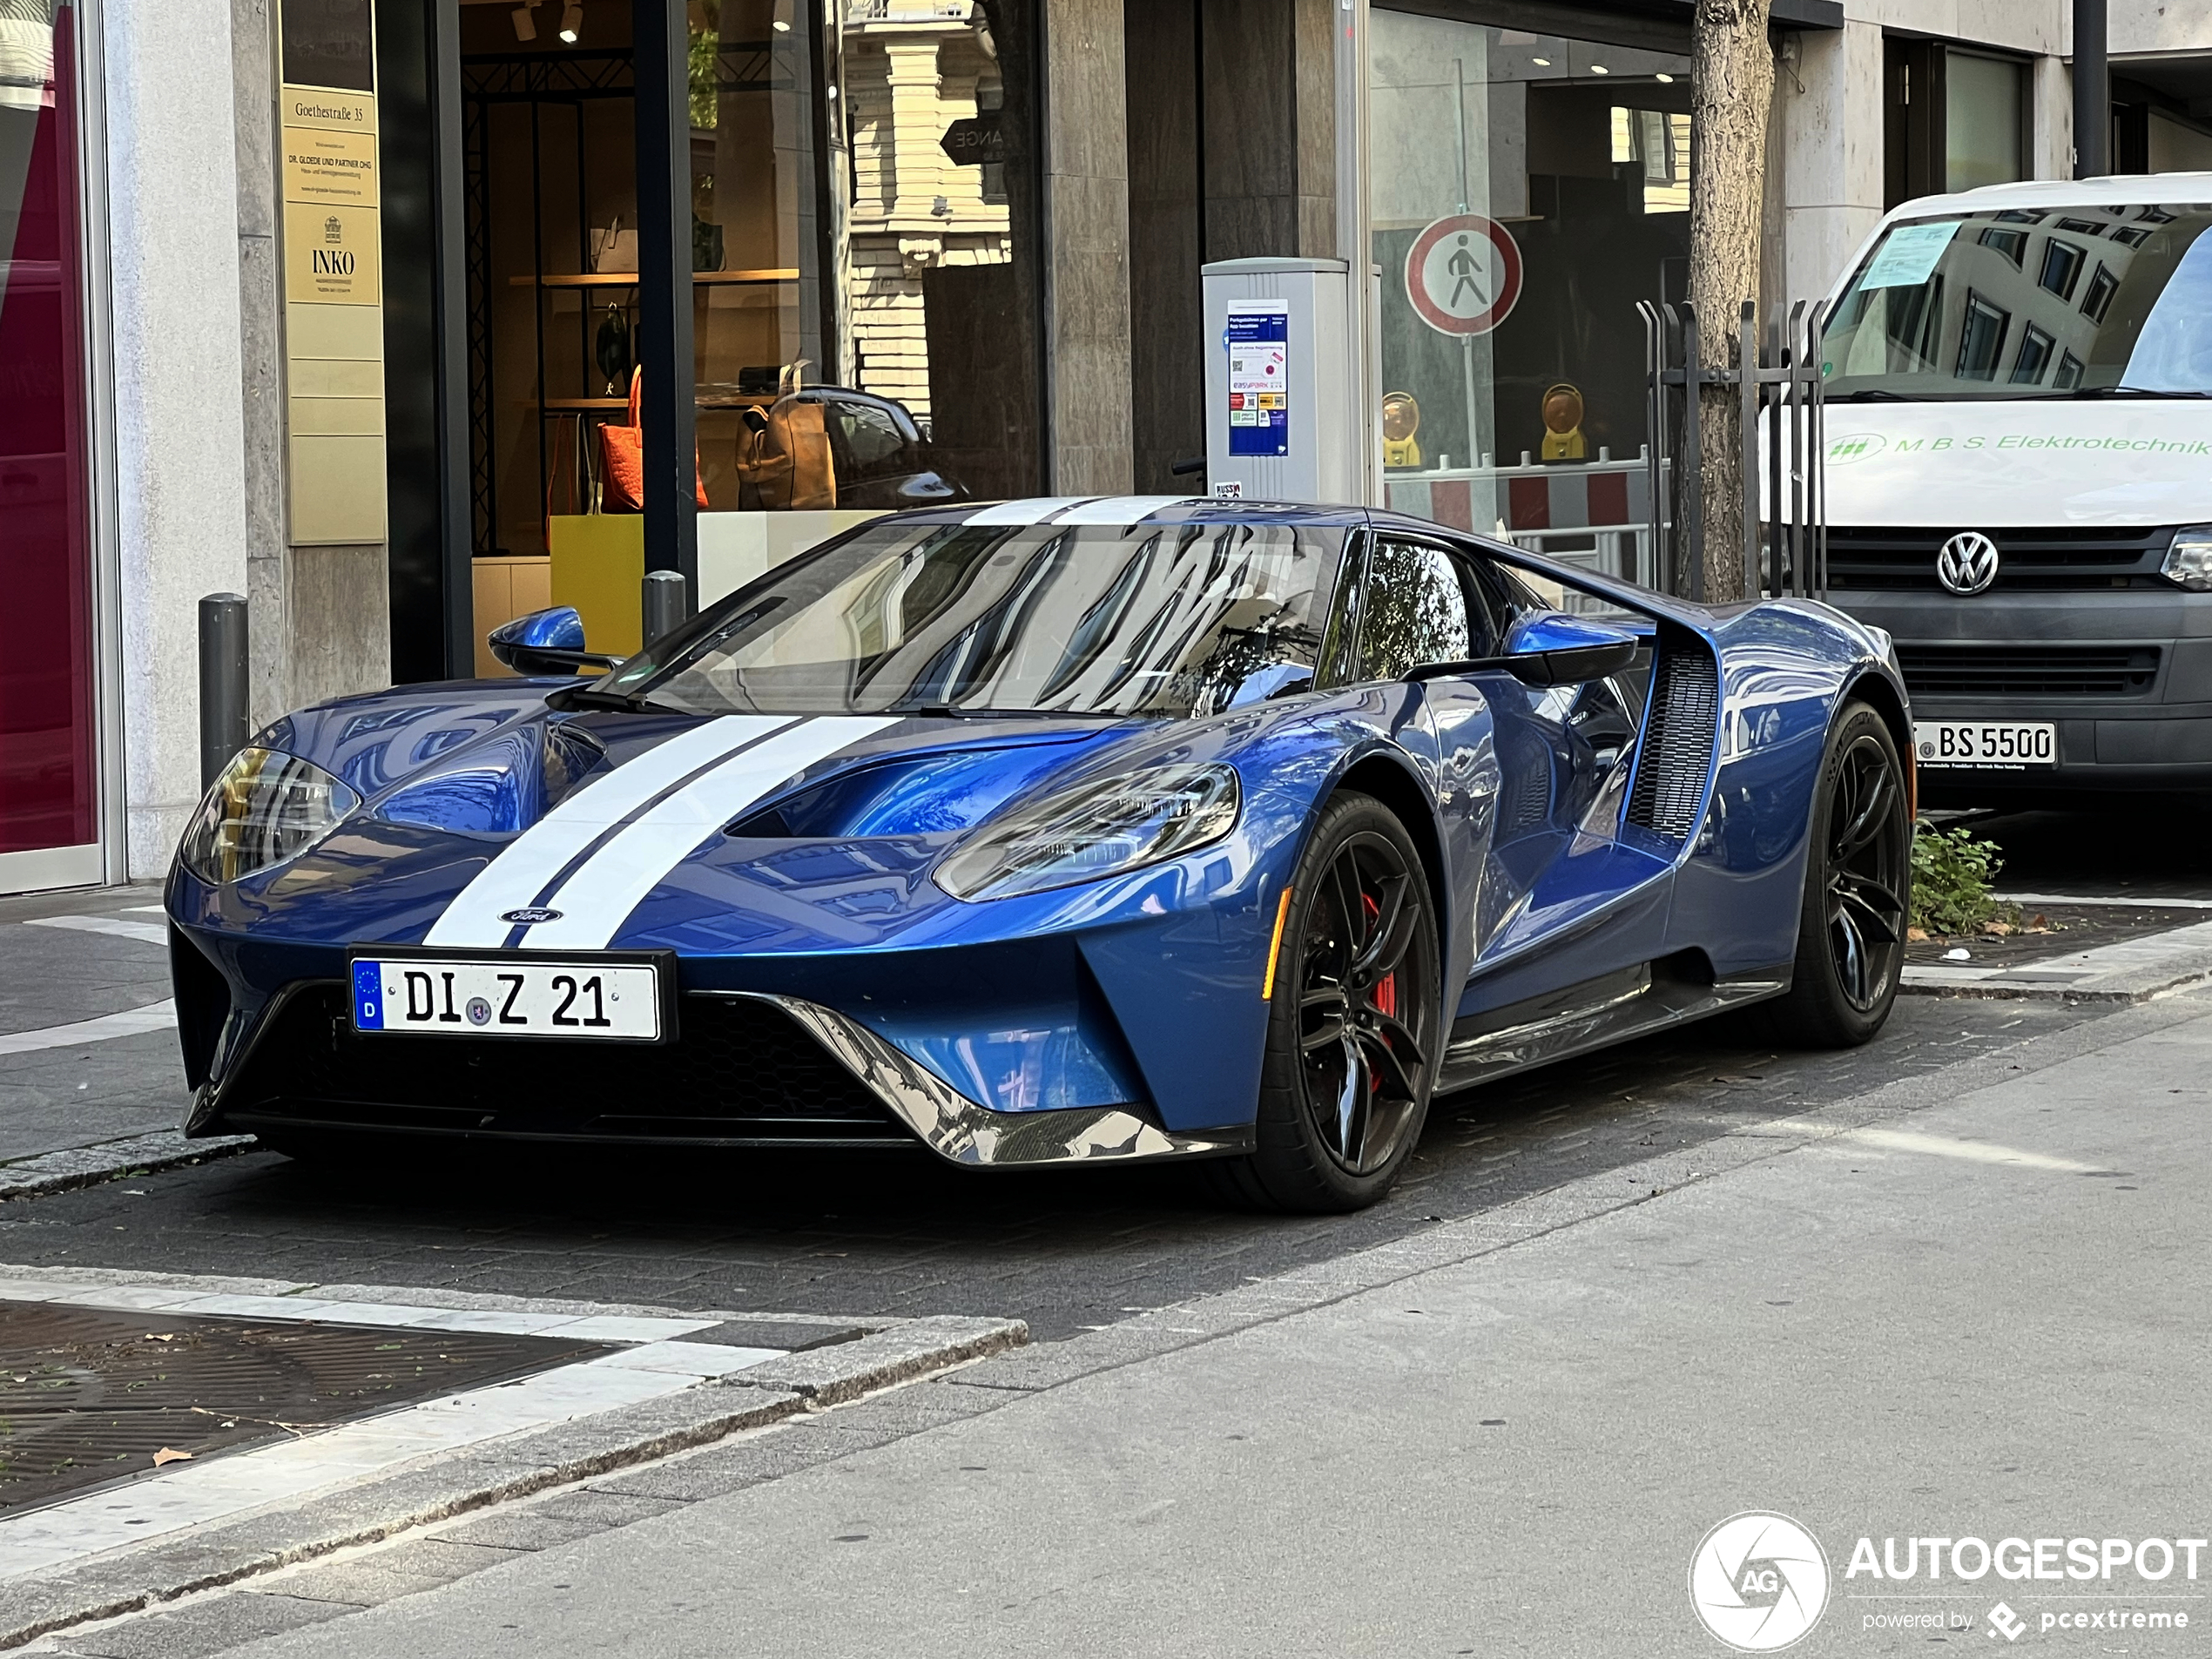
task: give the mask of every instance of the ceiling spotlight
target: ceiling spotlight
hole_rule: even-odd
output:
[[[514,30],[518,41],[527,43],[534,40],[537,37],[533,8],[537,0],[525,0],[524,3],[516,6],[511,14]]]
[[[1608,75],[1610,71],[1607,66],[1594,64],[1590,66],[1592,73],[1597,75]]]
[[[1665,72],[1658,72],[1656,77],[1657,81],[1663,84],[1672,84],[1675,78],[1672,75]]]
[[[582,0],[566,0],[558,32],[560,39],[566,44],[575,44],[580,37],[583,12]]]
[[[1551,61],[1548,57],[1535,57],[1530,59],[1534,65],[1543,67],[1551,67]]]
[[[779,18],[772,21],[772,28],[774,31],[781,33],[790,31],[791,24],[786,21]]]

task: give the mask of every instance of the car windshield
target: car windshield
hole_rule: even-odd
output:
[[[1894,224],[1858,272],[1825,328],[1824,355],[1824,396],[1832,401],[2212,396],[2212,245],[2201,239],[2212,220],[2212,206],[2194,205],[1995,210]]]
[[[1023,711],[1109,716],[1199,716],[1298,682],[1313,665],[1346,533],[1342,529],[1231,523],[1117,525],[887,524],[799,560],[737,592],[658,647],[631,658],[591,689],[690,712],[859,713]]]

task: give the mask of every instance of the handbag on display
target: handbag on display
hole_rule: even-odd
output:
[[[741,505],[765,510],[815,510],[833,509],[838,504],[835,470],[826,426],[827,408],[823,402],[786,395],[764,410],[747,409],[747,428],[741,433],[737,451]]]
[[[604,481],[602,510],[615,512],[642,511],[644,487],[643,436],[639,409],[642,367],[632,371],[628,401],[629,423],[624,427],[607,422],[599,427]],[[697,506],[705,509],[709,504],[702,479],[698,475],[695,453],[695,482]]]

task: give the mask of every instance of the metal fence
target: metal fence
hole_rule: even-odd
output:
[[[1745,300],[1739,307],[1737,362],[1717,367],[1700,365],[1698,332],[1689,307],[1638,302],[1645,329],[1649,423],[1653,440],[1646,448],[1649,492],[1662,509],[1656,515],[1652,586],[1700,603],[1705,596],[1702,491],[1687,489],[1677,513],[1666,511],[1673,454],[1679,452],[1695,475],[1700,442],[1700,401],[1689,388],[1709,385],[1733,388],[1739,401],[1746,499],[1742,552],[1745,595],[1826,597],[1827,553],[1822,466],[1824,436],[1820,347],[1826,310],[1824,302],[1796,301],[1784,316],[1770,310],[1762,337],[1756,303]]]

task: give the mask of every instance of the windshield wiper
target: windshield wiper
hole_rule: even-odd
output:
[[[1901,393],[1885,388],[1869,388],[1838,395],[1824,394],[1824,401],[1829,402],[1898,401],[1927,401],[1919,395]]]
[[[2212,392],[2142,388],[2116,384],[2107,386],[2076,388],[2056,395],[2069,400],[2083,400],[2127,397],[2168,400],[2195,400],[2212,397]]]
[[[889,709],[885,713],[918,718],[945,718],[978,719],[998,718],[1062,718],[1116,720],[1131,717],[1119,712],[1088,710],[954,706],[941,703],[916,707]]]
[[[549,695],[548,703],[560,709],[597,709],[626,711],[643,711],[647,705],[642,698],[596,689],[588,684],[576,686],[559,688]]]

